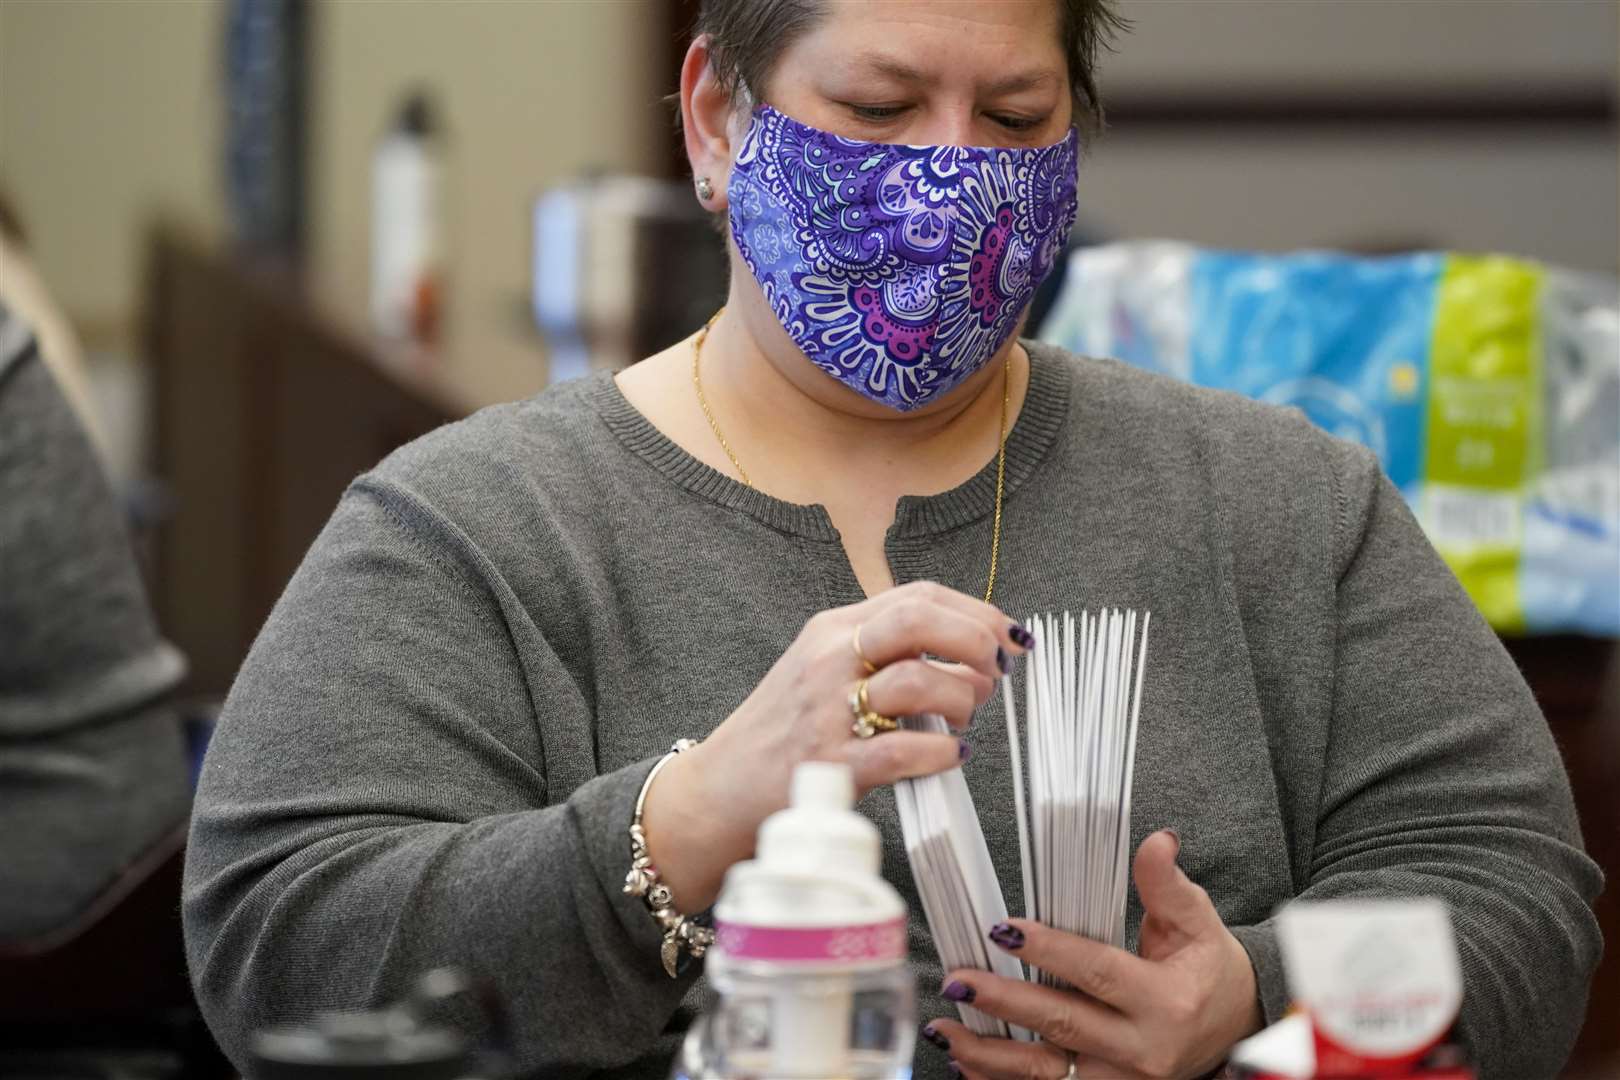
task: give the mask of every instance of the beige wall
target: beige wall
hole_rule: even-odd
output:
[[[1508,95],[1615,80],[1620,5],[1613,0],[1120,0],[1120,8],[1135,26],[1121,41],[1121,52],[1104,66],[1106,88],[1115,93],[1215,88],[1269,89],[1285,93],[1301,89],[1393,86],[1445,91],[1461,86],[1490,89]]]
[[[526,394],[545,380],[543,352],[527,314],[530,199],[543,186],[588,168],[647,171],[663,154],[654,28],[662,24],[663,0],[319,0],[313,6],[310,263],[321,301],[363,328],[368,266],[370,157],[375,141],[409,87],[433,89],[451,136],[446,214],[451,248],[448,338],[441,362],[446,380],[474,405]],[[160,211],[223,237],[221,50],[225,6],[217,0],[0,0],[0,181],[20,209],[51,288],[94,347],[133,349],[143,224]]]
[[[1106,237],[1166,237],[1214,246],[1276,249],[1404,244],[1509,252],[1612,275],[1620,265],[1620,145],[1613,125],[1441,125],[1381,127],[1375,124],[1272,128],[1133,127],[1124,120],[1096,145],[1081,170],[1083,220]],[[1417,0],[1124,0],[1122,10],[1136,24],[1102,65],[1103,90],[1112,100],[1196,101],[1205,93],[1287,101],[1290,96],[1496,95],[1507,101],[1605,87],[1615,95],[1620,51],[1620,5],[1611,0],[1496,0],[1458,3]]]
[[[366,309],[371,153],[402,97],[415,85],[432,90],[450,137],[446,204],[451,264],[444,365],[453,385],[477,404],[524,396],[545,383],[544,354],[528,313],[531,198],[543,187],[591,167],[642,172],[654,169],[663,156],[663,118],[656,101],[663,88],[654,85],[655,29],[662,24],[663,0],[468,0],[456,4],[438,0],[327,0],[317,11],[311,187],[313,196],[312,262],[323,298],[358,323]]]
[[[224,216],[216,171],[221,114],[216,73],[221,6],[213,0],[0,0],[0,181],[24,220],[39,267],[56,297],[93,346],[127,346],[138,301],[141,225],[160,210],[177,212],[204,229],[218,231]]]
[[[442,363],[447,380],[475,404],[520,396],[544,381],[544,355],[527,314],[530,198],[545,185],[590,167],[646,172],[660,160],[664,119],[655,82],[665,0],[314,0],[310,259],[320,299],[358,327],[365,322],[371,149],[403,94],[418,84],[435,90],[450,130],[448,339]],[[1278,134],[1116,129],[1087,163],[1081,186],[1088,214],[1112,235],[1166,235],[1212,244],[1277,247],[1412,239],[1517,252],[1612,272],[1620,226],[1620,164],[1613,132],[1583,130]],[[217,0],[0,0],[0,179],[20,207],[48,281],[93,344],[127,344],[137,304],[141,225],[159,209],[221,233],[219,68],[223,5]],[[1102,70],[1105,89],[1117,97],[1239,90],[1284,93],[1303,87],[1500,86],[1513,93],[1616,81],[1617,5],[1610,0],[1493,0],[1489,3],[1432,3],[1392,0],[1124,0],[1137,26]]]
[[[1613,137],[1595,138],[1586,130],[1467,129],[1455,132],[1423,130],[1382,133],[1207,133],[1133,132],[1124,127],[1107,136],[1081,168],[1083,219],[1110,237],[1164,237],[1217,247],[1280,250],[1315,247],[1382,249],[1411,246],[1510,253],[1582,270],[1612,274],[1620,270],[1620,146]]]

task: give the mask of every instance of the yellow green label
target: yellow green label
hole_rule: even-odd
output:
[[[1541,400],[1539,338],[1536,325],[1542,272],[1534,265],[1508,258],[1451,256],[1440,281],[1430,357],[1430,393],[1426,428],[1424,525],[1434,543],[1490,623],[1501,630],[1523,630],[1524,623],[1518,580],[1525,492],[1539,469]]]

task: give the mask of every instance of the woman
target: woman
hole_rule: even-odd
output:
[[[943,1018],[960,999],[1047,1033],[1041,1047],[976,1038],[947,1018],[928,1023],[918,1076],[1198,1076],[1287,1003],[1269,913],[1294,895],[1439,894],[1452,904],[1468,984],[1462,1032],[1493,1077],[1544,1075],[1568,1052],[1599,945],[1589,905],[1599,877],[1583,853],[1560,761],[1524,684],[1368,455],[1284,413],[1017,340],[1020,314],[1073,216],[1075,130],[1096,110],[1090,63],[1109,17],[1100,2],[864,3],[709,0],[682,72],[681,109],[697,198],[730,223],[731,297],[711,327],[636,366],[480,414],[406,448],[352,486],[265,628],[234,688],[203,777],[185,901],[194,978],[216,1031],[237,1056],[254,1025],[395,994],[412,972],[448,961],[494,975],[521,1022],[522,1063],[543,1076],[662,1076],[693,999],[697,922],[803,759],[850,762],[887,844],[886,871],[909,899],[925,1012]],[[1006,614],[1105,604],[1151,609],[1156,617],[1138,760],[1131,954],[1016,921],[997,940],[1080,988],[1067,994],[934,967],[886,784],[961,766],[981,808],[1002,805],[1009,782],[1005,734],[985,700],[1031,640]],[[671,897],[662,922],[624,888],[636,804],[650,771],[677,737],[702,741],[663,763],[643,806],[644,841]],[[867,674],[873,714],[944,713],[957,734],[857,736],[850,693]],[[988,811],[983,825],[1015,911],[1018,856],[1009,821]]]

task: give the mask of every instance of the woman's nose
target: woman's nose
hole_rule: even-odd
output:
[[[972,146],[985,144],[984,133],[976,128],[976,110],[972,103],[940,103],[920,111],[918,121],[906,133],[905,141],[922,145]]]

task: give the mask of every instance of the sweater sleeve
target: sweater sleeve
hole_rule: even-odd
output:
[[[185,880],[184,911],[191,976],[210,1026],[240,1068],[256,1028],[396,1000],[418,973],[448,964],[493,981],[513,1018],[521,1071],[559,1078],[584,1076],[669,1050],[662,1033],[694,978],[669,979],[660,967],[657,928],[640,902],[622,893],[633,804],[652,760],[597,777],[560,796],[548,789],[543,750],[549,724],[588,721],[590,702],[553,653],[516,650],[495,591],[447,544],[434,543],[413,515],[432,515],[403,493],[364,479],[352,487],[286,590],[237,676],[209,751],[197,798]]]
[[[85,432],[26,329],[0,308],[0,868],[0,939],[36,940],[64,929],[143,851],[184,824],[190,792],[182,727],[166,695],[184,677],[184,659],[158,634],[114,493]]]
[[[1602,887],[1601,873],[1584,853],[1566,773],[1545,721],[1510,657],[1426,538],[1400,495],[1365,450],[1334,443],[1340,513],[1336,634],[1331,718],[1309,876],[1300,898],[1318,900],[1354,895],[1434,895],[1449,904],[1465,983],[1460,1029],[1486,1080],[1522,1080],[1556,1075],[1579,1032],[1602,940],[1590,905]],[[1255,965],[1268,1023],[1281,1017],[1289,999],[1273,927],[1270,922],[1234,930]]]

